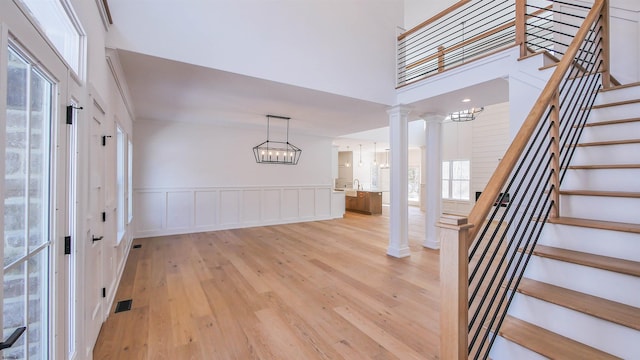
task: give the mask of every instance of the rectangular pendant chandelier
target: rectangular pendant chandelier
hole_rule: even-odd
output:
[[[256,162],[262,164],[272,164],[295,165],[298,163],[302,150],[289,142],[289,124],[290,118],[281,116],[271,115],[266,115],[267,119],[267,140],[252,148]],[[270,122],[272,118],[276,119],[285,120],[287,124],[286,129],[286,141],[274,141],[270,140]]]

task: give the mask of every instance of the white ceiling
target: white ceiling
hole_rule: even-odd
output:
[[[363,134],[355,134],[369,130],[384,128],[388,125],[387,110],[391,104],[382,104],[256,78],[127,51],[119,50],[118,54],[132,99],[136,119],[194,122],[241,126],[265,126],[267,114],[290,116],[291,133],[309,134],[334,138],[339,137],[362,139]],[[508,81],[498,79],[407,105],[412,106],[411,121],[426,113],[444,114],[475,106],[484,106],[508,101]],[[384,142],[386,130],[374,131],[371,141]],[[472,98],[472,103],[461,103],[462,98]]]
[[[285,84],[183,63],[127,51],[120,50],[118,53],[134,105],[136,119],[163,120],[238,125],[243,126],[252,125],[265,126],[267,114],[291,117],[291,132],[303,133],[331,137],[347,134],[384,126],[388,123],[387,105],[327,93]]]

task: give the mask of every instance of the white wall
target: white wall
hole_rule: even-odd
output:
[[[222,70],[391,105],[395,104],[395,47],[396,27],[402,24],[402,0],[357,1],[317,0],[295,1],[192,1],[109,0],[115,24],[109,34],[108,46]]]
[[[452,200],[443,200],[442,212],[463,215],[468,215],[475,203],[475,192],[484,190],[490,177],[493,173],[511,141],[509,134],[510,123],[509,118],[509,103],[502,103],[485,107],[483,112],[473,121],[460,123],[452,122],[445,122],[442,126],[442,160],[470,160],[471,170],[470,201]]]
[[[298,165],[256,164],[253,154],[252,147],[266,140],[266,131],[262,129],[225,127],[203,124],[163,121],[138,120],[134,125],[136,136],[134,147],[134,186],[136,237],[152,236],[312,220],[331,218],[331,190],[333,186],[332,154],[333,148],[331,139],[291,134],[289,140],[303,151]]]
[[[471,159],[472,168],[471,197],[472,202],[475,203],[475,192],[484,190],[511,142],[509,135],[509,103],[503,103],[486,107],[484,112],[480,114],[477,120],[473,121],[473,126],[472,143],[473,151]]]
[[[614,77],[622,83],[626,84],[640,81],[640,2],[632,0],[612,0],[610,5],[611,21],[611,72]]]
[[[137,120],[134,125],[136,135],[134,147],[134,171],[136,175],[134,182],[134,189],[142,189],[160,187],[258,186],[291,185],[331,185],[333,181],[331,168],[332,140],[328,138],[290,134],[289,141],[303,150],[298,165],[274,165],[256,164],[252,148],[266,140],[266,129],[227,127],[194,123],[148,120]]]
[[[456,0],[442,0],[436,1],[414,0],[404,0],[404,26],[407,31],[412,28],[435,15],[441,11],[451,6],[459,1]]]

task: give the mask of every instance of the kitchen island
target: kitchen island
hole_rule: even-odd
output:
[[[370,215],[377,215],[382,214],[382,191],[375,191],[357,190],[354,195],[353,192],[347,192],[345,198],[345,206],[346,210]]]

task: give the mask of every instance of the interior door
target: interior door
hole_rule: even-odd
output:
[[[88,177],[90,194],[89,203],[89,223],[90,227],[87,236],[85,269],[87,316],[85,323],[87,327],[87,344],[94,344],[104,320],[104,312],[105,300],[103,296],[104,280],[103,268],[104,252],[104,234],[105,228],[103,214],[105,210],[105,153],[103,143],[103,138],[105,123],[105,113],[102,107],[94,100],[91,111]]]

